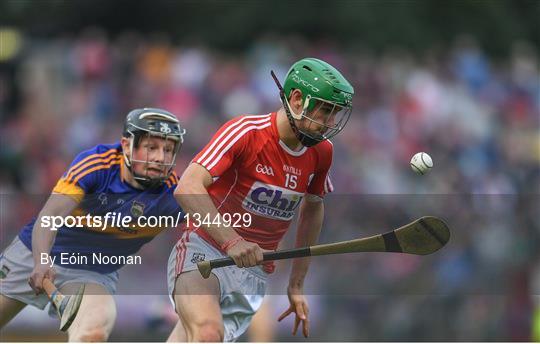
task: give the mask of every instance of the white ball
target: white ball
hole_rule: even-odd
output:
[[[423,152],[419,152],[414,155],[411,160],[410,163],[412,170],[419,174],[423,175],[427,173],[433,166],[433,162],[431,158],[427,153]]]

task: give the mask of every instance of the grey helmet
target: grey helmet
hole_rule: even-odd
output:
[[[175,165],[176,156],[183,142],[183,137],[186,132],[180,125],[178,120],[175,115],[162,109],[154,108],[144,108],[140,109],[135,109],[128,113],[124,125],[123,136],[130,139],[130,152],[129,157],[124,151],[124,161],[136,180],[145,187],[155,187],[160,185],[167,180],[172,172]],[[175,146],[172,161],[167,163],[160,164],[166,167],[167,172],[158,178],[152,178],[146,175],[137,174],[132,170],[132,162],[148,163],[148,160],[137,160],[133,159],[133,149],[139,145],[144,135],[163,138],[165,140],[169,139],[175,141]]]

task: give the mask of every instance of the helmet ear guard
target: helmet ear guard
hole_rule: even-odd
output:
[[[309,101],[310,97],[308,94],[305,99],[302,112],[298,114],[294,112],[294,111],[291,106],[287,97],[282,97],[282,101],[287,111],[287,115],[289,115],[293,118],[297,120],[301,120],[309,104]],[[281,88],[281,86],[277,80],[273,71],[271,71],[272,75],[275,79],[276,83],[277,83],[279,88]],[[289,98],[292,93],[293,90],[291,90],[291,94],[289,94]],[[282,88],[280,92],[283,92]]]

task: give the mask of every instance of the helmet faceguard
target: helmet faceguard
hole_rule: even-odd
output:
[[[274,73],[272,75],[280,91],[280,96],[288,118],[292,128],[299,141],[305,146],[309,147],[335,136],[344,128],[350,117],[352,110],[352,97],[355,91],[350,84],[335,68],[323,61],[312,58],[306,58],[295,63],[287,74],[284,88],[282,88]],[[288,100],[294,89],[299,89],[302,93],[303,106],[301,113],[295,113],[291,107]],[[308,125],[301,130],[294,120],[308,120]],[[319,128],[317,132],[309,130],[313,126]],[[315,119],[321,114],[325,114],[321,119]]]
[[[135,180],[146,188],[151,188],[159,186],[169,178],[174,168],[177,154],[180,149],[183,142],[183,136],[186,132],[185,129],[181,128],[178,119],[171,113],[161,109],[150,108],[132,110],[128,115],[125,123],[123,136],[130,139],[130,151],[129,156],[124,151],[124,160],[127,167],[133,175]],[[164,140],[170,140],[174,141],[174,148],[171,161],[159,162],[150,161],[148,151],[146,160],[134,159],[133,156],[134,149],[138,147],[144,138],[150,138],[157,137]],[[133,168],[133,163],[139,163],[147,165],[151,164],[165,169],[165,172],[157,177],[150,177],[147,170],[145,176],[135,172]]]

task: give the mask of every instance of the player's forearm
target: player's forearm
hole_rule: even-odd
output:
[[[38,216],[34,224],[32,232],[32,251],[35,265],[40,264],[42,253],[50,254],[52,246],[53,246],[57,232],[50,227],[46,227],[42,226],[43,222],[41,217],[48,216],[51,218],[54,216],[64,217],[71,213],[78,203],[68,196],[60,194],[52,194],[47,201]]]
[[[45,228],[41,226],[41,213],[35,222],[32,233],[32,251],[35,265],[41,264],[41,260],[42,254],[50,254],[52,246],[53,246],[57,232],[52,230],[49,228]]]
[[[318,202],[310,202],[304,201],[301,207],[299,218],[296,240],[296,247],[302,247],[311,246],[317,244],[322,226],[324,215],[324,205],[322,201]],[[305,258],[298,258],[293,261],[291,273],[289,281],[289,287],[296,288],[303,288],[304,280],[307,273],[311,259],[307,257]]]
[[[190,214],[193,218],[193,214],[197,214],[204,218],[208,215],[208,218],[215,219],[219,216],[219,212],[212,201],[204,185],[200,183],[190,182],[182,182],[181,180],[175,192],[175,196],[185,213]],[[210,224],[201,222],[201,227],[220,245],[239,236],[233,229],[215,224],[211,223]],[[222,221],[210,221],[208,222],[223,223]]]

